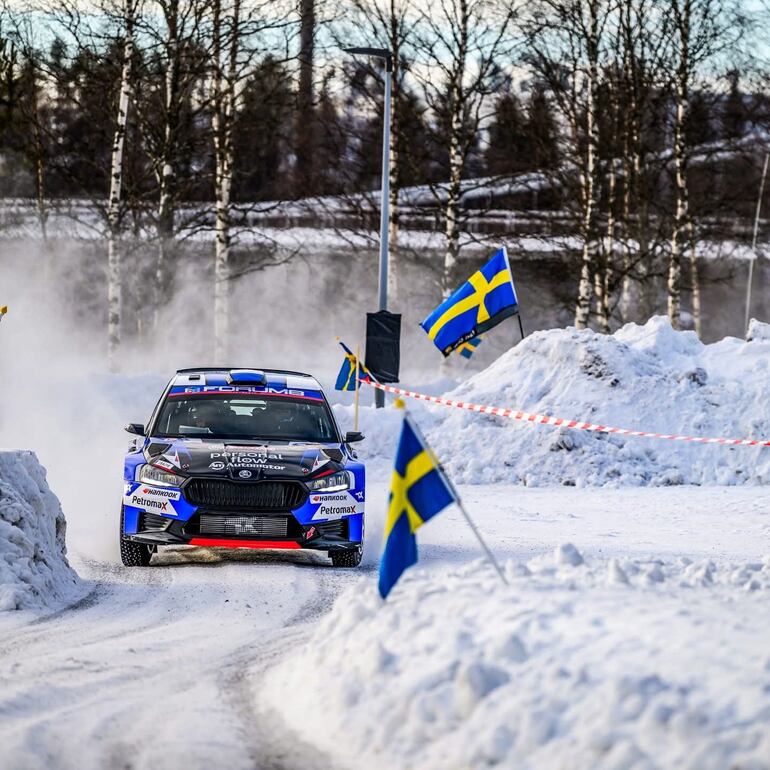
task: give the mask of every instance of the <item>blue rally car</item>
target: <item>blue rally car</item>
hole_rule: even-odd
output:
[[[131,424],[126,429],[137,436],[125,459],[120,536],[121,557],[125,566],[148,566],[159,545],[185,545],[230,548],[312,549],[327,552],[334,566],[355,567],[361,563],[364,535],[365,469],[350,446],[364,435],[350,432],[342,436],[319,383],[307,374],[276,370],[201,368],[177,371],[151,414],[149,425]]]

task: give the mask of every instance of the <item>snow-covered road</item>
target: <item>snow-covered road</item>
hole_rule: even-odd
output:
[[[223,561],[204,548],[185,553],[169,552],[157,561],[164,566],[146,570],[127,570],[116,565],[73,559],[78,570],[87,581],[87,595],[73,606],[32,622],[7,616],[0,644],[0,766],[6,770],[29,768],[239,768],[328,767],[322,756],[305,752],[296,738],[261,712],[251,694],[262,671],[305,636],[315,620],[329,609],[338,592],[359,577],[356,573],[317,567],[318,557],[300,555],[288,560],[265,553],[231,552],[232,561]]]
[[[285,656],[305,642],[341,592],[359,581],[372,584],[387,486],[382,480],[370,487],[369,546],[364,571],[331,570],[322,556],[231,552],[227,561],[204,549],[167,552],[151,570],[130,570],[75,554],[73,563],[87,583],[85,597],[71,608],[32,620],[29,613],[4,613],[0,621],[0,767],[10,770],[40,768],[324,768],[333,763],[302,744],[317,742],[301,722],[286,724],[259,699],[261,677]],[[569,540],[588,558],[646,558],[712,560],[718,565],[760,561],[770,550],[770,491],[763,488],[537,489],[498,485],[461,488],[461,492],[501,560],[528,561]],[[420,531],[421,567],[432,571],[478,559],[479,551],[459,515],[451,508]],[[715,610],[729,592],[731,602],[758,602],[745,588],[727,586],[713,599]],[[304,686],[316,686],[311,674]]]

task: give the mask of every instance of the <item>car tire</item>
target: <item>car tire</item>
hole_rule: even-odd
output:
[[[120,551],[122,564],[127,567],[146,567],[150,565],[152,554],[155,550],[153,546],[134,542],[125,538],[123,534],[124,528],[124,512],[121,508],[120,533]]]
[[[353,568],[359,566],[362,560],[364,546],[360,545],[354,549],[331,551],[329,553],[333,567]]]

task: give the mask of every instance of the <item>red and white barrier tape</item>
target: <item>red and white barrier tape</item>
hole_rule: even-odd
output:
[[[615,427],[519,411],[513,409],[480,405],[436,396],[432,396],[362,379],[361,382],[390,393],[446,406],[458,408],[480,413],[493,415],[513,420],[573,429],[605,433],[693,443],[710,444],[770,447],[770,440],[698,437],[650,432]]]

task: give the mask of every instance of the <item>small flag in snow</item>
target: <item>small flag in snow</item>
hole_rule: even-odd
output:
[[[460,356],[466,359],[470,359],[478,346],[482,341],[482,336],[478,336],[463,343],[456,349]]]

